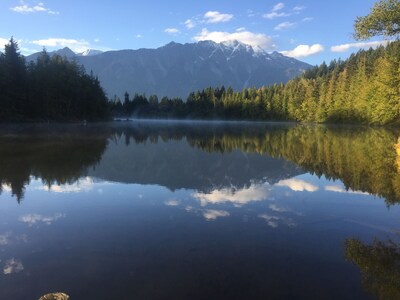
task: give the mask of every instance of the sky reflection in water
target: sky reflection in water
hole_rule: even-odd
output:
[[[357,134],[368,138],[369,145],[353,137],[353,129],[284,125],[278,126],[262,125],[239,127],[233,125],[192,128],[187,125],[135,124],[66,129],[49,132],[38,128],[28,135],[2,133],[0,150],[4,169],[0,171],[2,191],[0,198],[0,297],[15,299],[34,299],[50,291],[65,291],[75,299],[127,298],[173,299],[257,299],[314,298],[367,299],[375,293],[362,281],[358,267],[345,259],[345,240],[354,237],[368,244],[374,239],[397,239],[400,219],[397,194],[398,178],[394,146],[397,137],[396,133],[372,129],[361,129]],[[386,153],[393,155],[380,161],[382,171],[376,168],[377,162],[362,164]],[[379,177],[373,170],[387,174],[391,181],[375,182]],[[24,158],[24,165],[11,167],[18,154]],[[61,163],[57,169],[52,164],[64,155],[68,164]],[[81,145],[77,153],[70,152],[76,144]],[[8,151],[17,145],[22,145],[18,151]]]

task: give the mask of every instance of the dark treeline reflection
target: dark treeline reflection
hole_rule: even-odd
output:
[[[375,239],[372,244],[367,244],[357,239],[352,238],[345,241],[345,255],[348,260],[353,263],[359,268],[361,273],[363,286],[368,292],[380,299],[400,299],[400,244],[397,242],[392,240],[382,241]]]
[[[0,132],[0,193],[4,184],[11,187],[12,194],[17,198],[18,202],[24,197],[24,187],[30,183],[31,177],[40,179],[47,185],[73,183],[81,177],[85,175],[89,167],[94,166],[99,162],[106,148],[107,142],[107,136],[100,134],[92,129],[80,126],[79,128],[72,126],[68,127],[62,126],[56,126],[51,129],[41,126],[33,126],[28,128],[22,126],[3,128]]]
[[[217,182],[218,187],[236,184],[247,184],[267,178],[270,183],[286,178],[295,176],[301,172],[295,165],[299,166],[305,171],[332,179],[340,179],[348,189],[357,190],[370,193],[384,198],[389,205],[400,201],[400,174],[396,149],[398,145],[398,132],[382,128],[342,127],[254,123],[211,123],[141,121],[136,123],[126,122],[98,125],[53,128],[52,131],[33,128],[29,134],[24,130],[13,130],[11,135],[5,128],[0,135],[0,183],[11,185],[14,194],[20,199],[23,194],[23,188],[29,181],[30,176],[41,178],[46,184],[59,183],[70,183],[87,174],[89,168],[98,164],[95,171],[90,172],[92,176],[117,181],[164,185],[172,189],[181,188],[199,188],[195,185],[184,185],[179,177],[167,176],[176,168],[188,174],[197,173],[197,179],[209,185],[227,174],[224,170],[231,170],[230,179]],[[178,141],[179,152],[175,152],[173,147],[169,153],[161,143]],[[114,176],[110,179],[106,173],[110,160],[117,163],[113,167]],[[144,146],[142,152],[138,152],[138,145]],[[238,155],[228,157],[228,153]],[[235,177],[241,178],[235,183]],[[215,154],[208,156],[203,153]],[[245,159],[240,159],[245,153]]]

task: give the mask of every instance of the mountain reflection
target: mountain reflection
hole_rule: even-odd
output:
[[[344,183],[345,189],[335,185],[327,186],[326,190],[337,192],[370,193],[384,198],[389,205],[400,201],[400,189],[398,132],[380,128],[314,126],[300,125],[235,123],[135,122],[114,122],[114,123],[83,126],[72,125],[54,126],[50,129],[46,126],[14,127],[0,128],[0,189],[11,189],[13,195],[19,200],[24,197],[24,188],[32,178],[41,179],[50,191],[58,191],[51,185],[72,184],[82,177],[87,176],[115,182],[162,185],[172,190],[185,188],[196,190],[195,196],[202,202],[233,202],[237,205],[267,197],[269,183],[288,187],[294,191],[316,192],[317,187],[292,177],[307,172],[334,180],[339,179]]]

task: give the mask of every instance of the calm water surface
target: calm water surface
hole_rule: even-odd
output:
[[[0,126],[0,299],[35,299],[48,292],[64,291],[74,299],[375,299],[400,299],[399,267],[400,197],[400,155],[399,132],[395,130],[355,127],[333,127],[279,124],[221,123],[167,123],[142,121],[82,126],[77,125],[57,126]]]

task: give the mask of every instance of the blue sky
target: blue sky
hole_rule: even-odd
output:
[[[236,0],[168,1],[154,0],[140,1],[104,0],[100,1],[54,0],[33,1],[29,0],[2,0],[0,4],[0,42],[2,46],[12,36],[19,41],[21,52],[26,55],[41,50],[44,45],[49,51],[67,46],[79,53],[88,48],[106,50],[149,48],[156,48],[172,41],[183,43],[190,43],[206,39],[217,41],[236,39],[254,46],[259,46],[268,52],[277,51],[315,65],[336,58],[345,58],[360,48],[382,43],[382,38],[375,38],[369,41],[357,42],[352,38],[353,24],[356,17],[368,14],[376,0],[349,0],[345,1],[299,0],[268,1],[256,0],[240,1]]]

